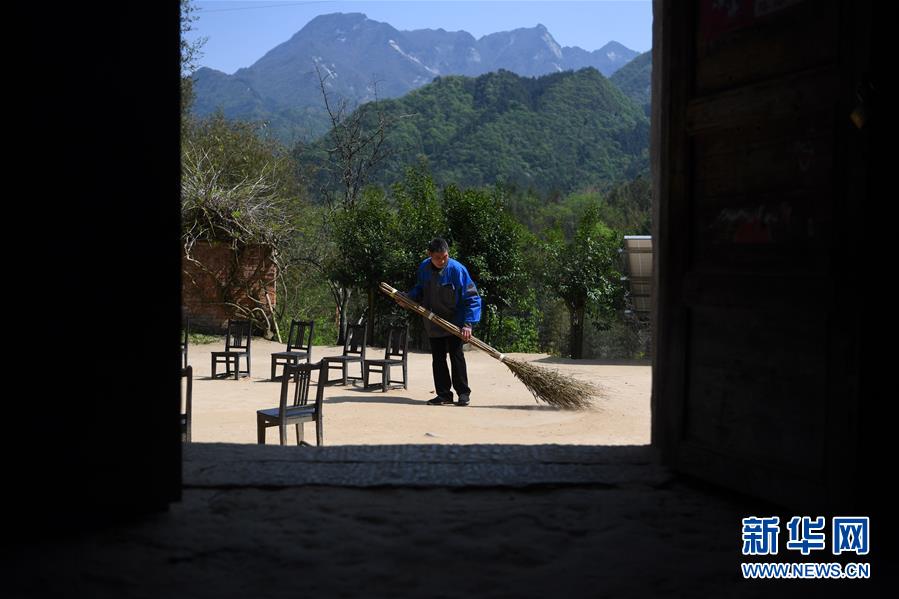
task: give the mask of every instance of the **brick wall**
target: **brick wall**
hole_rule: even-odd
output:
[[[260,246],[251,246],[235,251],[229,244],[218,242],[198,242],[192,250],[191,257],[201,263],[202,267],[182,256],[182,297],[183,315],[189,319],[191,332],[197,333],[220,334],[226,329],[228,318],[238,318],[237,310],[227,303],[235,303],[242,306],[253,307],[258,305],[249,298],[255,298],[266,306],[266,291],[273,305],[276,305],[275,280],[277,269],[267,249]]]

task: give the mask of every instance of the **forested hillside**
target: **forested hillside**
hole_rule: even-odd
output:
[[[533,78],[521,77],[505,70],[473,78],[457,76],[439,78],[427,86],[399,98],[367,105],[365,127],[375,128],[380,117],[392,123],[386,142],[391,155],[373,172],[372,182],[388,184],[400,179],[409,165],[425,162],[438,184],[453,183],[471,187],[498,183],[545,192],[568,192],[589,187],[609,188],[617,182],[634,179],[648,170],[649,121],[643,110],[594,68]],[[294,151],[298,160],[306,165],[324,164],[335,140],[329,135],[312,144],[299,144]]]

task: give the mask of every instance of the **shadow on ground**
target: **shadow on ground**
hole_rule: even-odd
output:
[[[356,403],[371,403],[394,404],[417,405],[424,405],[424,400],[380,394],[374,395],[370,392],[363,392],[360,388],[359,395],[353,396],[348,395],[332,397],[325,397],[323,404]]]
[[[606,359],[575,359],[549,356],[551,357],[547,357],[534,360],[531,363],[547,364],[572,365],[595,366],[599,365],[622,366],[652,366],[651,360]]]

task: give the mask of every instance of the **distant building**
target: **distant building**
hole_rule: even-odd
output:
[[[653,256],[652,237],[644,235],[624,236],[624,247],[621,251],[623,266],[624,279],[627,289],[625,316],[634,322],[641,346],[647,355],[651,350],[652,315],[651,311],[652,301],[652,270]]]

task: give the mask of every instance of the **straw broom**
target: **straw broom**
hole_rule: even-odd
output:
[[[473,336],[467,342],[505,364],[533,395],[535,399],[559,408],[572,410],[585,409],[591,406],[590,398],[602,396],[600,389],[593,384],[578,380],[557,371],[550,371],[528,363],[510,358]],[[381,282],[380,290],[406,309],[424,316],[445,330],[464,340],[461,328],[436,315],[386,283]]]

